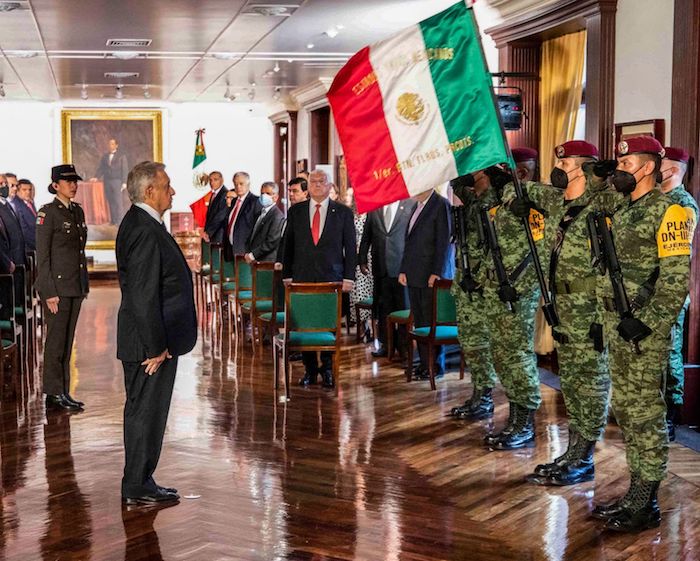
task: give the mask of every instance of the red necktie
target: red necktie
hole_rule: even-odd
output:
[[[239,198],[236,202],[234,209],[230,216],[228,225],[227,230],[227,238],[231,238],[231,232],[240,207],[241,199]]]
[[[317,245],[320,237],[320,222],[321,218],[320,213],[321,204],[317,203],[315,212],[313,217],[311,231],[314,245]]]
[[[34,216],[36,217],[36,215],[37,215],[35,210],[31,203],[27,201],[25,201],[25,203],[28,207]]]

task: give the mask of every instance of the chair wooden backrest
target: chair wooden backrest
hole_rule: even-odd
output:
[[[10,331],[7,333],[12,341],[15,341],[15,328],[16,324],[15,307],[15,298],[14,277],[10,274],[0,274],[0,321],[10,322]]]
[[[435,331],[438,326],[453,326],[457,325],[457,317],[455,297],[450,292],[452,284],[452,280],[440,279],[435,282],[433,286],[433,306],[431,328],[431,336],[435,336]]]
[[[222,244],[215,244],[211,243],[210,246],[210,275],[218,274],[221,272],[222,256]]]
[[[212,253],[211,244],[203,239],[202,238],[200,246],[200,271],[203,271],[206,266],[211,264],[211,257]]]
[[[274,292],[274,262],[256,262],[252,263],[251,267],[252,287],[251,313],[255,318],[257,303],[260,301],[269,301],[273,300]]]
[[[288,341],[290,332],[331,332],[335,335],[336,345],[339,345],[341,328],[342,300],[342,282],[328,282],[324,283],[291,283],[286,285],[285,296],[285,341]]]
[[[219,258],[221,265],[220,283],[231,282],[235,280],[235,261],[229,261],[223,257],[223,250],[220,250],[220,258]]]
[[[235,289],[236,299],[238,300],[240,292],[252,290],[253,286],[253,278],[251,265],[245,261],[244,255],[235,255]]]

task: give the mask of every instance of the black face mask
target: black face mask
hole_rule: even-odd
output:
[[[558,189],[563,190],[567,188],[569,182],[569,178],[567,173],[563,170],[559,168],[555,167],[552,171],[550,175],[550,179],[552,186]]]
[[[4,186],[0,186],[0,197],[4,198],[8,198],[9,194],[9,185],[2,185]]]
[[[630,194],[635,190],[638,182],[635,175],[641,168],[640,166],[633,174],[622,170],[615,170],[612,176],[612,183],[615,189],[620,193],[625,195]]]

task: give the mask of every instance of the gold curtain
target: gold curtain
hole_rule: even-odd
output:
[[[541,59],[540,108],[540,171],[543,180],[548,181],[550,172],[555,162],[553,148],[562,143],[573,139],[577,117],[582,98],[586,42],[586,30],[547,40],[542,45]]]
[[[555,162],[554,147],[573,138],[579,109],[582,99],[586,41],[586,30],[547,40],[542,45],[541,59],[540,108],[540,173],[542,181],[549,181],[549,174]],[[540,309],[536,315],[535,328],[535,349],[538,354],[549,354],[554,348],[554,342],[552,338],[551,329],[547,324]]]

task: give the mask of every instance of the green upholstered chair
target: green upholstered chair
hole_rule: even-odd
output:
[[[236,255],[234,263],[235,272],[233,292],[227,295],[228,303],[228,311],[230,323],[228,324],[234,326],[236,338],[242,332],[241,311],[241,304],[250,301],[252,297],[252,270],[251,265],[245,261],[244,255]]]
[[[205,289],[205,302],[215,304],[214,286],[219,284],[220,280],[221,265],[222,259],[222,244],[209,244],[210,250],[210,256],[208,272],[203,278]]]
[[[224,313],[223,304],[228,301],[228,296],[235,291],[235,261],[229,261],[223,257],[223,251],[222,249],[219,264],[218,282],[214,287],[216,296],[215,298],[217,313],[218,311],[217,321],[222,322]]]
[[[271,339],[277,334],[279,329],[284,326],[285,316],[284,308],[285,302],[285,289],[282,280],[282,270],[273,270],[273,289],[271,303],[271,309],[262,313],[258,313],[254,320],[257,324],[257,328],[259,336],[259,345],[262,350],[262,343],[265,332],[270,333]]]
[[[197,305],[201,312],[203,307],[205,314],[206,312],[206,306],[205,285],[204,278],[210,274],[211,270],[211,244],[202,239],[200,245],[200,265],[194,272],[196,299]]]
[[[5,358],[1,369],[2,373],[3,396],[5,383],[5,374],[7,366],[7,360],[11,359],[13,362],[10,369],[12,376],[9,388],[12,396],[16,395],[17,391],[21,389],[21,376],[24,362],[21,360],[23,344],[23,329],[16,317],[15,294],[15,278],[10,274],[0,274],[0,338],[9,358]]]
[[[339,367],[342,302],[342,282],[331,282],[327,283],[290,283],[285,288],[285,331],[273,338],[273,351],[276,390],[279,384],[279,358],[281,354],[284,369],[285,391],[288,399],[290,394],[290,379],[289,356],[291,352],[312,351],[334,351],[333,364],[333,375],[337,379]]]
[[[245,325],[245,318],[249,316],[252,332],[251,342],[253,353],[256,349],[256,344],[259,337],[260,341],[259,346],[262,347],[262,334],[257,333],[258,324],[257,319],[258,315],[263,313],[272,312],[273,305],[274,279],[274,262],[256,262],[251,263],[251,275],[252,279],[251,292],[251,299],[248,301],[241,302],[240,308],[241,318],[241,325]]]
[[[411,382],[412,374],[412,362],[410,358],[412,354],[413,342],[427,345],[428,349],[429,372],[431,389],[436,390],[434,366],[435,347],[440,345],[459,344],[458,335],[456,305],[454,297],[450,292],[452,280],[437,280],[433,286],[433,304],[431,324],[427,327],[408,329],[408,342],[409,358],[407,362],[406,373],[407,381]],[[464,379],[464,359],[460,349],[460,379]]]
[[[356,326],[356,340],[357,342],[361,341],[363,334],[360,328],[365,324],[361,319],[361,310],[369,311],[370,315],[371,335],[373,341],[376,336],[376,330],[373,298],[371,297],[354,303],[355,310]]]
[[[394,331],[397,326],[405,326],[406,331],[410,329],[413,323],[412,313],[410,309],[404,309],[395,311],[389,314],[387,318],[387,357],[391,361],[396,347],[394,340]]]

